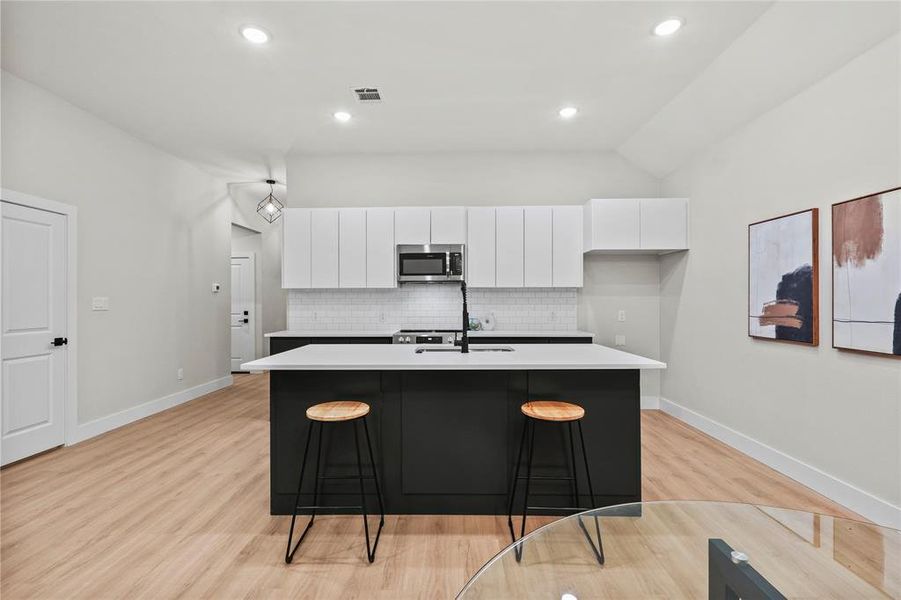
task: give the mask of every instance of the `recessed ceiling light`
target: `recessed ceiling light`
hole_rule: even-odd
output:
[[[337,121],[342,122],[348,122],[351,118],[351,114],[347,112],[342,111],[338,111],[333,114],[333,116]]]
[[[673,34],[679,30],[684,24],[683,19],[674,17],[665,20],[656,25],[653,31],[656,36],[668,36]]]
[[[570,106],[560,108],[559,113],[560,117],[567,119],[574,117],[577,114],[578,110],[576,107]]]
[[[268,42],[270,38],[269,33],[260,27],[249,25],[241,27],[240,32],[243,37],[248,41],[254,44],[264,44]]]

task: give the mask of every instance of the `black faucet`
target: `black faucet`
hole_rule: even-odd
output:
[[[459,345],[461,348],[461,353],[469,353],[469,342],[468,338],[469,320],[467,301],[467,288],[464,280],[461,280],[461,291],[463,299],[462,310],[462,336]]]

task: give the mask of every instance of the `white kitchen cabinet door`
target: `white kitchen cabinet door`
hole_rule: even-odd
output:
[[[339,209],[311,209],[311,288],[339,288]]]
[[[466,209],[463,207],[437,207],[431,209],[431,236],[430,243],[435,244],[466,244]]]
[[[395,244],[429,244],[431,235],[430,232],[430,208],[425,208],[400,207],[395,209]]]
[[[688,198],[642,198],[640,202],[640,245],[641,249],[662,250],[683,250],[688,248]]]
[[[636,199],[593,199],[589,201],[587,215],[591,220],[586,225],[585,251],[594,250],[640,250],[640,201]]]
[[[550,287],[552,283],[552,211],[550,207],[527,207],[523,209],[524,264],[523,286],[528,287]]]
[[[582,243],[583,221],[583,208],[579,206],[558,206],[553,208],[553,287],[583,287],[583,250]]]
[[[496,287],[522,287],[524,279],[524,257],[523,234],[524,215],[522,208],[506,207],[497,207],[496,214]]]
[[[311,209],[299,208],[285,208],[282,217],[283,230],[282,275],[282,288],[287,289],[311,288]]]
[[[388,208],[372,208],[366,210],[366,286],[372,288],[387,288],[396,287],[395,261],[394,222],[394,209]]]
[[[339,287],[346,288],[365,288],[367,283],[366,276],[367,265],[366,256],[367,245],[366,226],[366,213],[364,208],[345,208],[339,210]]]
[[[467,209],[467,231],[465,276],[468,287],[496,287],[496,232],[495,207],[477,207]]]

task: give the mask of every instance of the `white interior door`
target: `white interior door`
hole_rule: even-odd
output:
[[[239,371],[241,364],[255,359],[255,297],[254,293],[255,287],[254,261],[252,256],[232,256],[231,264],[231,371]]]
[[[0,320],[2,324],[2,373],[0,406],[0,451],[3,465],[64,444],[68,357],[67,322],[67,219],[65,215],[9,203],[2,201],[2,297],[0,301]]]

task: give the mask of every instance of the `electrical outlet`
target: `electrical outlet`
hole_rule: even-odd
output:
[[[109,297],[92,297],[92,311],[109,311]]]
[[[553,312],[553,310],[550,314],[550,320],[551,322],[555,322],[556,320],[556,312]]]
[[[379,321],[381,322],[385,322],[386,318],[385,312],[384,311],[380,311],[379,316]]]
[[[625,335],[616,335],[615,338],[615,345],[619,347],[627,345],[626,344],[626,339]]]
[[[313,321],[318,321],[318,312],[314,311],[313,314]]]
[[[617,320],[620,322],[625,322],[626,320],[626,314],[625,310],[619,310],[618,313]]]
[[[180,382],[181,381],[184,379],[184,369],[182,368],[178,368],[177,373],[177,378]]]

